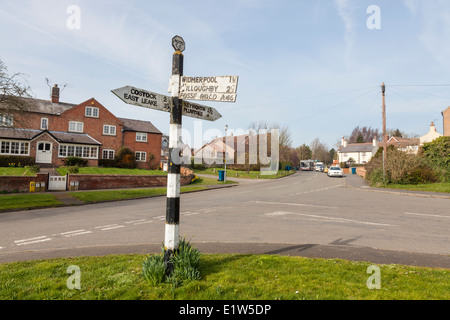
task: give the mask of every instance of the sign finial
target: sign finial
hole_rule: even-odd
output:
[[[182,52],[185,50],[185,43],[182,37],[177,35],[172,39],[172,44],[173,48],[177,51]]]

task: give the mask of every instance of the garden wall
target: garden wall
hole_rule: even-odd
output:
[[[0,192],[6,192],[10,193],[15,192],[30,192],[30,183],[33,182],[41,184],[44,183],[46,187],[48,184],[48,174],[38,174],[35,176],[0,176]]]
[[[89,190],[108,189],[131,188],[162,187],[167,187],[167,176],[145,175],[136,175],[132,176],[128,175],[104,175],[68,174],[68,185],[71,190],[75,185],[78,190]],[[180,180],[180,184],[185,185],[189,184],[193,177],[193,175],[181,175]]]

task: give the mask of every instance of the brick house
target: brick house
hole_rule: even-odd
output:
[[[100,159],[113,159],[119,149],[123,146],[130,148],[135,154],[138,167],[147,169],[156,168],[160,160],[161,150],[161,138],[162,134],[151,122],[146,121],[118,118],[99,102],[93,98],[79,104],[63,103],[59,101],[59,89],[56,84],[52,89],[52,97],[51,101],[30,98],[23,98],[27,104],[27,111],[11,112],[7,115],[0,115],[0,156],[8,155],[13,156],[25,156],[34,157],[37,164],[57,166],[64,165],[64,160],[70,156],[76,156],[88,160],[88,166],[97,166]]]

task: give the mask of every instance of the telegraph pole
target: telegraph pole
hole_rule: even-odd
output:
[[[170,272],[172,268],[170,262],[170,258],[178,248],[179,242],[179,228],[180,206],[180,185],[181,147],[182,111],[182,101],[179,97],[180,77],[183,76],[183,52],[185,48],[184,40],[180,36],[175,36],[172,40],[172,44],[175,50],[172,62],[172,84],[171,88],[172,96],[172,107],[170,121],[169,150],[168,167],[167,192],[166,213],[164,256],[164,260]]]
[[[385,95],[385,85],[383,81],[381,85],[382,93],[382,108],[383,128],[383,179],[385,183],[386,162],[387,148],[386,126],[386,114]]]

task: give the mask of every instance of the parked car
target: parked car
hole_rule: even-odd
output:
[[[328,176],[331,177],[343,177],[343,172],[341,168],[336,166],[331,166],[333,167],[330,167],[327,173]]]

